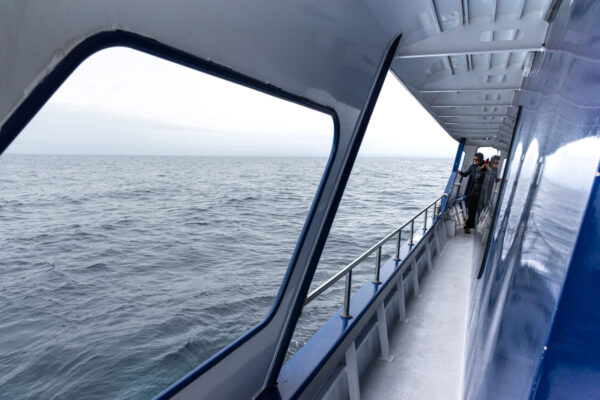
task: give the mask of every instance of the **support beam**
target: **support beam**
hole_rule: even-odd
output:
[[[432,253],[432,249],[431,248],[432,244],[427,244],[426,248],[426,252],[425,254],[427,258],[427,264],[428,270],[429,272],[433,271]],[[436,243],[437,247],[437,252],[439,255],[439,239],[438,237],[434,237],[434,242]]]
[[[353,342],[350,346],[346,351],[345,355],[346,369],[348,385],[349,398],[352,400],[360,400],[360,389],[358,369],[355,342]]]
[[[511,130],[507,128],[500,126],[498,128],[486,127],[466,127],[448,126],[447,129],[452,131],[463,132],[483,132],[481,131],[490,132],[494,132],[501,133],[512,134]]]
[[[478,145],[483,145],[491,147],[506,146],[510,145],[509,141],[495,139],[495,138],[484,139],[482,138],[470,138],[466,138],[466,143],[469,145],[473,146],[477,144]],[[464,136],[461,136],[461,138],[465,138]]]
[[[478,138],[467,138],[467,143],[471,145],[475,142],[484,142],[489,144],[490,143],[498,143],[506,145],[510,144],[508,140],[501,140],[493,138],[488,139]]]
[[[442,216],[439,217],[442,218],[441,225],[441,230],[443,234],[443,243],[441,246],[442,250],[443,249],[448,241],[448,232],[446,226],[445,221]]]
[[[450,29],[416,42],[405,45],[401,42],[398,48],[395,59],[422,57],[435,57],[455,55],[490,53],[499,53],[521,51],[542,51],[548,25],[541,15],[530,15],[518,21],[507,20],[491,23],[466,24]],[[518,36],[513,40],[495,40],[494,38],[505,32],[518,32]]]
[[[471,117],[451,118],[443,117],[438,115],[437,117],[443,125],[449,125],[463,126],[467,125],[474,126],[481,126],[482,124],[490,126],[496,126],[500,127],[503,126],[512,128],[514,125],[514,121],[510,121],[503,120],[501,116],[485,116]]]
[[[486,139],[482,138],[472,138],[463,136],[459,136],[460,139],[466,139],[466,144],[471,146],[480,145],[490,146],[489,147],[507,146],[511,143],[507,140],[501,140],[494,138],[490,138]]]
[[[441,118],[479,118],[482,120],[485,120],[481,118],[490,118],[490,116],[489,115],[481,114],[457,114],[453,115],[439,115],[436,117]],[[492,119],[496,118],[501,119],[510,119],[514,121],[515,121],[515,118],[508,115],[502,114],[504,115],[497,115],[491,116]]]
[[[503,141],[511,139],[508,137],[500,137],[492,135],[471,135],[466,138],[475,140],[476,139],[495,140]]]
[[[448,132],[454,134],[480,134],[488,136],[491,135],[496,135],[500,136],[507,135],[511,135],[506,131],[505,131],[488,127],[474,128],[459,128],[445,127]]]
[[[495,127],[499,128],[504,124],[500,122],[495,122],[475,121],[471,122],[467,121],[449,122],[443,121],[442,124],[446,126],[455,127],[463,127],[467,128],[471,127],[475,128],[484,126],[485,127]]]
[[[438,105],[466,105],[478,103],[479,104],[491,105],[513,103],[516,95],[523,89],[515,90],[491,90],[488,88],[484,90],[453,91],[436,93],[419,93],[419,90],[428,90],[428,88],[423,87],[409,86],[409,89],[416,94],[426,103]],[[474,85],[472,82],[470,85]]]
[[[504,106],[513,106],[513,104],[511,103],[498,103],[496,104],[479,104],[459,105],[431,105],[428,107],[437,108],[448,108],[467,107],[477,107],[481,108],[485,107]]]
[[[488,145],[497,143],[506,145],[510,144],[509,141],[505,140],[501,140],[494,138],[488,138],[490,139],[482,138],[467,138],[467,143],[472,145],[475,142],[480,142],[485,143]],[[491,147],[496,147],[495,145]]]
[[[463,19],[463,25],[469,25],[470,23],[469,11],[468,6],[468,0],[462,0],[461,3]]]
[[[377,327],[380,341],[381,359],[389,362],[393,361],[393,357],[390,352],[390,348],[389,343],[387,327],[387,321],[385,311],[385,306],[383,300],[377,310]]]
[[[479,124],[457,123],[463,125],[476,125],[474,126],[467,126],[463,127],[455,126],[448,126],[449,131],[450,130],[473,131],[479,131],[484,130],[498,132],[505,132],[511,134],[513,125],[503,124],[495,124],[498,128],[486,127],[482,127],[483,124]],[[444,123],[444,125],[448,125],[448,123]]]
[[[500,136],[494,133],[478,133],[452,132],[447,132],[454,137],[457,137],[469,139],[480,139],[491,140],[508,141],[510,138],[506,136]]]
[[[492,147],[497,149],[502,150],[509,146],[509,144],[508,143],[489,140],[483,140],[477,139],[479,140],[472,140],[467,142],[470,146],[479,147]]]
[[[502,68],[480,69],[475,69],[454,74],[449,74],[446,69],[427,77],[418,90],[422,92],[446,92],[493,91],[496,96],[500,92],[507,92],[520,90],[523,77],[523,69],[513,67],[508,69]]]
[[[399,315],[399,320],[403,322],[406,321],[406,306],[405,299],[404,282],[402,276],[398,279],[397,288],[398,295],[399,309],[398,313]]]
[[[490,107],[494,106],[505,107],[513,104],[514,96],[513,94],[497,99],[492,98],[486,99],[485,93],[481,94],[481,92],[451,92],[439,94],[432,94],[413,92],[416,94],[421,98],[422,98],[424,103],[434,106],[447,106],[451,107],[464,106],[469,106],[474,107],[474,104],[481,102],[475,106],[479,107],[484,106]],[[427,97],[433,97],[430,99]]]
[[[447,51],[439,50],[435,52],[428,53],[423,51],[415,50],[411,49],[407,50],[407,54],[403,53],[395,57],[394,59],[411,58],[441,57],[467,55],[484,54],[511,53],[509,52],[542,52],[546,50],[544,46],[527,47],[519,46],[511,47],[507,45],[502,46],[499,42],[495,42],[494,46],[487,49],[475,50],[471,50],[464,48],[455,46]]]
[[[519,21],[523,16],[524,11],[525,7],[525,4],[526,0],[518,0],[520,11],[518,14]]]
[[[478,140],[476,141],[469,142],[469,144],[478,147],[492,147],[499,150],[503,151],[505,149],[510,145],[508,144],[503,142],[485,141]]]
[[[415,261],[413,256],[413,258],[411,266],[411,271],[413,287],[413,295],[417,298],[420,294],[419,284],[418,265],[416,261]]]
[[[439,35],[442,31],[437,11],[435,6],[435,2],[436,1],[432,0],[431,1],[430,3],[433,9],[433,13],[435,17],[434,21],[435,23],[435,27],[436,31]],[[452,75],[454,74],[454,70],[452,66],[451,59],[450,61],[449,57],[444,57],[443,61],[445,65],[446,69],[450,70],[450,71]]]
[[[502,139],[510,139],[512,136],[512,134],[505,132],[492,131],[488,132],[481,131],[477,132],[456,132],[462,134],[467,134],[471,138],[481,136],[479,137],[483,137],[487,138],[490,137],[494,137]]]
[[[500,107],[497,111],[491,112],[489,111],[483,112],[480,107],[471,107],[471,109],[465,110],[459,108],[451,109],[440,109],[438,108],[430,111],[436,114],[438,118],[451,118],[452,116],[467,117],[485,117],[486,119],[491,117],[500,118],[506,116],[511,117],[507,114],[508,110],[504,107]],[[467,111],[468,115],[464,112]]]
[[[425,89],[417,90],[421,93],[451,93],[474,92],[502,91],[519,91],[522,89],[519,87],[505,87],[501,86],[487,87],[483,86],[479,88],[467,88],[461,87],[442,89]],[[478,85],[476,82],[473,84]]]
[[[504,127],[496,125],[495,127],[483,124],[478,125],[476,124],[471,124],[470,126],[460,125],[450,125],[444,124],[442,125],[450,131],[463,132],[485,132],[487,133],[492,132],[500,134],[505,134],[509,135],[511,130],[512,129],[508,127]]]
[[[470,128],[454,129],[450,129],[450,128],[446,130],[450,133],[459,134],[484,134],[488,135],[493,134],[501,135],[504,134],[509,135],[513,135],[510,132],[497,129],[484,129]]]

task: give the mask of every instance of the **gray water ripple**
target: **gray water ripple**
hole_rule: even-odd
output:
[[[261,321],[271,308],[325,167],[325,159],[91,156],[1,156],[0,161],[0,321],[0,399],[141,399],[150,398]],[[384,159],[358,159],[327,242],[312,286],[318,285],[443,192],[452,160]],[[344,284],[339,282],[305,309],[289,349],[297,350],[341,304]],[[354,290],[372,277],[372,256],[356,269]]]

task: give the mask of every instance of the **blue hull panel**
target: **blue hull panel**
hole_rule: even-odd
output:
[[[475,399],[571,398],[600,398],[600,353],[597,341],[600,336],[600,318],[598,290],[598,250],[592,245],[599,242],[598,190],[596,174],[599,160],[600,70],[600,49],[597,44],[600,36],[600,1],[563,2],[549,32],[547,42],[548,51],[537,56],[518,100],[522,107],[512,146],[512,156],[507,171],[481,279],[474,282],[472,307],[469,325],[464,398]],[[573,376],[577,376],[579,384],[573,385]],[[539,389],[535,391],[537,380],[541,377]],[[546,347],[549,351],[542,365]]]

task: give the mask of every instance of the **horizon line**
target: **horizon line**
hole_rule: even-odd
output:
[[[141,154],[119,153],[21,153],[5,152],[0,155],[0,157],[5,155],[14,156],[101,156],[108,156],[151,157],[236,157],[241,157],[256,158],[260,157],[279,158],[329,158],[329,155],[288,155],[284,154],[280,155],[266,154]],[[358,154],[356,158],[444,158],[453,158],[446,155],[401,154]]]

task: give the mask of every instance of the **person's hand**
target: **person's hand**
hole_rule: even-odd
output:
[[[462,172],[459,168],[458,173],[461,174],[462,174]]]

